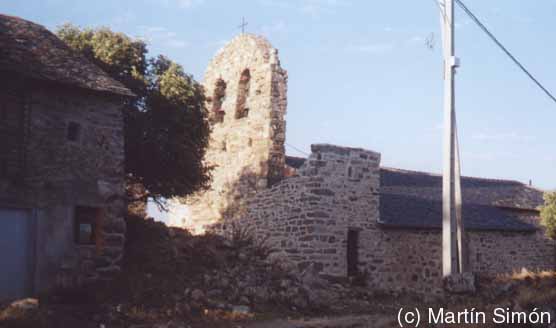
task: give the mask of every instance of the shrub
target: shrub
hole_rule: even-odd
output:
[[[545,194],[544,198],[545,200],[545,205],[541,209],[541,223],[546,229],[546,235],[552,239],[556,239],[556,192],[550,192]]]

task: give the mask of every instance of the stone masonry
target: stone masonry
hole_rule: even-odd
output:
[[[208,100],[207,107],[211,112],[212,132],[205,160],[215,167],[210,189],[196,194],[180,201],[187,204],[187,214],[177,214],[178,201],[174,200],[174,209],[170,214],[171,224],[185,227],[196,233],[202,232],[209,228],[218,228],[222,221],[239,215],[244,210],[244,199],[274,184],[282,178],[285,158],[284,148],[287,81],[287,72],[281,68],[277,51],[263,38],[243,33],[218,52],[207,68],[203,83]]]
[[[379,206],[381,190],[380,179],[380,154],[366,150],[328,145],[313,145],[311,155],[298,171],[298,175],[287,178],[271,188],[259,192],[247,201],[247,210],[239,223],[255,232],[259,237],[267,240],[271,246],[301,269],[311,265],[323,274],[344,277],[348,276],[347,243],[349,230],[359,231],[357,263],[360,272],[364,274],[371,288],[392,291],[414,292],[426,294],[442,294],[441,245],[441,231],[437,229],[388,228],[381,225]],[[481,274],[511,273],[525,268],[531,270],[555,269],[556,265],[556,243],[545,237],[543,229],[539,229],[535,232],[485,231],[467,231],[471,271]],[[539,227],[538,217],[532,215],[527,220]]]
[[[123,162],[124,158],[123,119],[121,108],[121,100],[84,93],[71,96],[67,94],[38,91],[31,96],[31,135],[28,145],[28,185],[33,190],[31,202],[37,210],[37,244],[38,248],[37,265],[38,277],[37,290],[49,288],[54,277],[73,280],[70,284],[78,284],[95,279],[111,277],[120,270],[125,238],[125,199]],[[97,239],[95,245],[75,245],[73,226],[76,206],[84,206],[99,209],[99,220],[97,226]],[[69,122],[80,124],[80,136],[77,141],[68,141],[66,135]],[[68,282],[58,281],[63,284]]]
[[[280,66],[276,51],[264,39],[250,35],[239,35],[221,50],[211,62],[206,73],[205,82],[213,129],[206,162],[214,166],[212,188],[181,201],[186,205],[185,214],[178,211],[177,201],[170,215],[172,223],[189,229],[194,233],[201,233],[210,229],[223,233],[237,227],[252,230],[259,238],[264,239],[280,254],[302,270],[310,266],[324,274],[339,277],[354,275],[351,267],[356,266],[356,274],[364,276],[371,288],[389,291],[407,291],[426,294],[442,294],[441,253],[441,230],[424,225],[416,218],[416,227],[394,227],[384,224],[380,198],[389,194],[426,197],[423,193],[431,193],[431,205],[438,187],[434,184],[414,184],[411,180],[400,186],[382,186],[383,169],[380,165],[381,154],[368,150],[324,144],[312,145],[312,153],[299,168],[285,167],[284,162],[286,95],[286,73]],[[474,272],[485,274],[506,273],[523,269],[552,269],[556,267],[555,243],[544,236],[534,204],[539,200],[539,191],[515,183],[499,192],[493,191],[491,180],[473,178],[474,183],[486,185],[480,188],[465,189],[466,197],[488,209],[487,216],[504,208],[510,216],[536,227],[526,231],[497,229],[468,230],[470,265]],[[401,213],[403,219],[411,219],[414,214],[409,206],[404,206],[410,210]],[[435,211],[431,208],[426,217],[433,217]],[[350,243],[350,237],[356,236],[356,244]]]
[[[329,145],[313,145],[311,155],[306,163],[299,171],[300,175],[288,178],[271,188],[258,193],[248,201],[248,209],[240,224],[250,227],[262,238],[266,238],[271,245],[280,250],[302,270],[312,263],[317,270],[323,273],[339,276],[347,276],[347,235],[350,228],[360,232],[360,245],[369,245],[373,243],[370,232],[374,229],[379,213],[378,195],[380,180],[379,174],[380,154],[362,149],[340,147]],[[360,246],[359,253],[360,265],[365,264],[367,258],[372,257],[373,248]]]
[[[0,207],[28,209],[32,212],[34,227],[32,237],[35,241],[33,290],[38,293],[60,285],[74,285],[101,278],[108,278],[120,271],[126,228],[124,219],[125,209],[124,173],[123,168],[124,152],[122,102],[117,96],[103,95],[76,89],[54,88],[28,82],[23,93],[16,83],[3,88],[5,94],[11,94],[14,99],[21,99],[21,110],[25,112],[26,130],[23,147],[25,172],[22,180],[0,181]],[[91,245],[78,245],[75,239],[75,216],[77,207],[98,208],[98,219],[96,223],[96,243]],[[67,139],[68,127],[71,123],[79,126],[78,137],[72,141]]]

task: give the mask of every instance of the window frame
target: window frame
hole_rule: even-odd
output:
[[[91,246],[98,245],[101,237],[100,228],[102,224],[101,222],[102,210],[100,207],[78,205],[74,207],[73,220],[74,230],[74,243],[79,246]],[[81,224],[90,224],[91,227],[90,238],[88,241],[81,240]]]

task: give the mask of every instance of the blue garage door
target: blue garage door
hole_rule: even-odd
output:
[[[25,210],[4,209],[0,209],[0,300],[13,300],[29,296],[33,258],[32,248],[32,228],[30,212]]]

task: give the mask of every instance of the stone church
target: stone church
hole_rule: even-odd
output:
[[[211,188],[174,203],[170,216],[171,224],[184,227],[195,233],[202,233],[210,230],[225,234],[239,227],[249,229],[261,238],[266,238],[276,251],[302,269],[311,266],[325,275],[344,277],[364,274],[371,287],[393,291],[410,291],[420,293],[440,293],[442,289],[441,254],[441,199],[442,177],[435,174],[382,167],[379,153],[368,150],[324,144],[312,145],[309,158],[287,157],[284,150],[287,100],[287,73],[281,66],[277,51],[262,37],[244,34],[236,37],[216,54],[208,66],[204,80],[213,129],[206,161],[215,167]],[[464,206],[463,213],[468,236],[469,261],[472,271],[481,274],[507,273],[524,268],[531,270],[556,268],[556,243],[546,238],[539,224],[539,207],[542,203],[542,191],[516,181],[463,177],[462,182]]]

